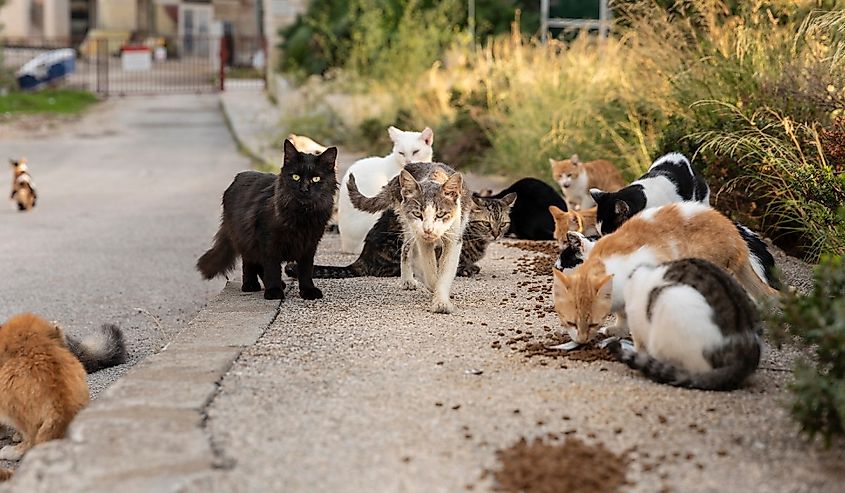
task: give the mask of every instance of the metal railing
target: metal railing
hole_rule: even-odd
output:
[[[578,30],[583,29],[597,29],[601,38],[606,38],[609,34],[612,13],[610,9],[608,0],[599,0],[599,19],[593,19],[550,18],[550,0],[541,0],[540,4],[541,22],[541,41],[546,42],[551,28],[570,29]]]

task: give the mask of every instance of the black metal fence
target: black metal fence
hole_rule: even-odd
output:
[[[106,39],[88,40],[77,46],[72,46],[67,40],[13,39],[0,40],[0,57],[4,69],[14,72],[38,55],[54,49],[73,48],[77,55],[74,72],[59,82],[62,86],[92,91],[104,96],[119,95],[214,92],[218,90],[262,87],[266,78],[266,46],[263,38],[249,37],[217,37],[183,36],[154,38],[154,42],[137,45]]]

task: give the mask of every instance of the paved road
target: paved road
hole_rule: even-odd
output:
[[[22,311],[33,311],[62,324],[73,334],[82,335],[105,322],[116,322],[125,330],[131,354],[130,364],[93,374],[89,379],[94,395],[112,382],[131,365],[158,349],[222,287],[222,281],[204,282],[193,268],[194,261],[208,245],[218,222],[220,195],[236,172],[249,166],[248,160],[238,154],[221,115],[217,96],[190,96],[114,99],[102,104],[78,123],[64,124],[56,132],[16,131],[8,124],[0,128],[0,157],[27,155],[39,193],[39,204],[31,214],[18,213],[11,202],[0,203],[0,320]],[[4,197],[7,183],[1,180]]]

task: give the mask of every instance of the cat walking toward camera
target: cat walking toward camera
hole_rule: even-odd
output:
[[[347,183],[353,173],[356,177],[356,183],[361,193],[370,196],[375,195],[408,164],[418,162],[427,163],[432,161],[434,133],[428,126],[422,132],[404,131],[392,126],[388,128],[388,133],[393,145],[391,153],[383,157],[370,157],[357,161],[347,170],[342,179],[338,203],[338,227],[341,239],[341,251],[349,253],[360,254],[367,234],[377,222],[379,215],[356,209],[350,200]]]
[[[391,208],[395,210],[403,226],[403,242],[401,250],[400,274],[402,289],[412,290],[417,288],[418,283],[414,276],[415,268],[420,272],[424,286],[434,293],[430,311],[437,313],[453,313],[454,307],[450,299],[451,287],[457,272],[464,234],[474,204],[471,193],[464,183],[462,175],[443,163],[410,163],[374,197],[365,197],[357,188],[355,176],[351,175],[347,185],[351,202],[355,207],[370,213],[376,213]]]
[[[297,261],[299,266],[299,291],[302,298],[310,300],[323,297],[322,291],[314,286],[312,275],[314,256],[332,212],[337,183],[335,172],[336,148],[331,146],[319,155],[299,152],[291,141],[286,140],[284,146],[284,164],[278,175],[253,171],[240,172],[222,196],[223,212],[220,228],[214,238],[214,245],[197,261],[197,268],[206,280],[225,274],[233,269],[239,255],[242,261],[243,278],[242,291],[247,292],[261,291],[259,280],[264,284],[264,299],[284,299],[285,284],[282,280],[282,262]]]
[[[711,390],[730,390],[738,388],[758,368],[762,347],[760,336],[762,330],[756,308],[745,291],[732,276],[713,264],[703,259],[688,258],[657,265],[642,265],[633,270],[624,290],[625,311],[634,345],[633,351],[621,345],[619,341],[612,341],[607,347],[616,358],[654,381],[675,386]]]

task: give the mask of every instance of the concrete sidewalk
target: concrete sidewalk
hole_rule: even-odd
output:
[[[690,391],[654,384],[620,364],[596,357],[579,359],[542,351],[560,326],[551,308],[550,258],[517,241],[492,244],[478,277],[457,279],[453,290],[456,313],[437,316],[426,311],[431,297],[424,291],[400,291],[398,279],[371,278],[315,280],[326,296],[323,300],[303,301],[291,281],[284,303],[264,301],[260,293],[241,294],[238,281],[231,283],[164,350],[133,369],[76,418],[66,439],[39,446],[27,455],[13,481],[0,486],[0,492],[147,492],[445,491],[490,491],[494,486],[486,470],[497,467],[495,452],[523,438],[574,436],[628,457],[626,492],[710,492],[719,491],[776,492],[840,491],[845,477],[845,451],[803,441],[782,404],[795,352],[771,349],[746,388],[728,393]],[[354,258],[340,253],[338,235],[325,235],[316,261],[340,265]],[[572,468],[572,474],[589,474],[595,471]]]

